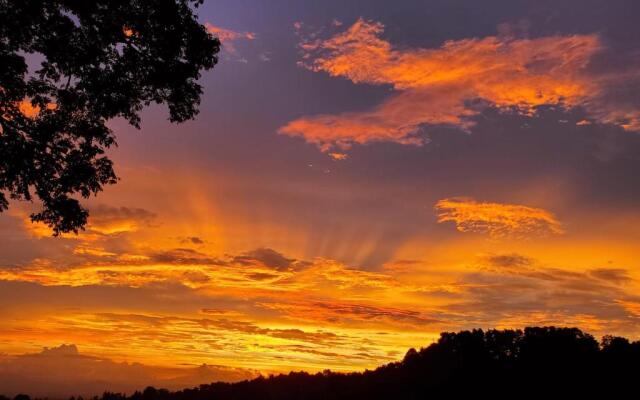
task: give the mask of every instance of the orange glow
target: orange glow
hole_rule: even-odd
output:
[[[33,119],[37,117],[41,113],[41,109],[38,105],[33,105],[31,101],[27,100],[24,100],[19,103],[18,107],[21,113],[28,118]],[[57,110],[57,103],[49,103],[45,106],[47,110]]]
[[[165,174],[128,175],[145,190],[147,208],[92,206],[91,224],[80,235],[51,239],[47,227],[30,223],[25,214],[15,214],[24,233],[43,246],[60,245],[62,255],[44,257],[19,267],[0,269],[0,283],[55,294],[55,304],[22,303],[5,308],[6,316],[17,315],[0,335],[5,350],[14,353],[39,351],[23,343],[38,343],[46,347],[75,342],[86,354],[168,367],[178,362],[193,364],[210,363],[267,371],[310,370],[357,370],[400,358],[408,347],[425,346],[441,331],[459,327],[520,327],[524,324],[575,324],[595,334],[608,333],[612,323],[621,334],[637,335],[635,299],[638,275],[632,267],[638,255],[632,215],[596,223],[598,232],[625,232],[622,240],[602,241],[587,230],[574,232],[549,211],[524,205],[481,202],[470,199],[443,199],[435,205],[440,222],[453,222],[457,230],[481,235],[462,234],[439,238],[409,235],[381,268],[366,268],[327,257],[304,258],[305,247],[317,236],[295,224],[274,225],[238,211],[231,213],[196,176],[179,181]],[[362,261],[385,240],[375,236],[338,234],[327,234],[326,243],[318,243],[319,253],[326,255],[333,239],[344,253]],[[86,304],[76,304],[78,294],[93,291],[109,300],[86,298]],[[167,186],[184,194],[177,204],[164,192]],[[271,241],[290,245],[284,251],[261,248]],[[604,305],[587,314],[580,304],[586,301]],[[488,301],[496,296],[507,301],[499,304]],[[434,223],[428,212],[420,218]],[[215,184],[223,190],[227,182]]]

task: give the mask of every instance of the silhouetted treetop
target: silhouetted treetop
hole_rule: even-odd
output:
[[[41,221],[52,227],[55,233],[77,231],[85,226],[88,214],[76,198],[98,193],[104,186],[117,181],[112,162],[103,153],[116,143],[114,134],[106,125],[108,120],[119,116],[138,128],[140,123],[139,112],[150,103],[163,103],[167,105],[171,122],[182,122],[197,115],[202,88],[197,82],[201,72],[215,67],[220,41],[209,34],[193,12],[203,0],[0,0],[0,211],[8,209],[8,199],[31,200],[34,196],[42,200],[42,210],[31,217],[35,221]]]

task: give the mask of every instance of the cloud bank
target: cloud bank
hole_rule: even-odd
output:
[[[120,363],[109,359],[82,354],[74,344],[63,344],[57,347],[45,348],[41,352],[11,356],[0,356],[0,393],[11,396],[21,393],[28,393],[33,396],[41,396],[65,398],[81,395],[87,397],[100,394],[106,391],[131,393],[136,390],[140,390],[150,385],[175,390],[196,386],[202,383],[218,381],[238,381],[258,376],[256,371],[219,366],[203,365],[195,367],[163,367],[151,366],[138,363]]]

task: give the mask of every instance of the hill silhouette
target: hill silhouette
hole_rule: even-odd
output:
[[[419,350],[410,349],[402,361],[387,364],[372,371],[345,374],[326,371],[315,374],[296,372],[235,383],[214,383],[174,392],[151,387],[128,396],[112,393],[103,393],[102,400],[214,400],[373,399],[511,398],[515,396],[529,398],[575,398],[600,396],[607,399],[632,398],[637,391],[637,380],[640,375],[640,341],[632,342],[623,337],[605,336],[599,344],[592,336],[576,328],[532,327],[522,330],[476,330],[442,334],[437,342]],[[28,396],[16,396],[15,400],[29,400]]]

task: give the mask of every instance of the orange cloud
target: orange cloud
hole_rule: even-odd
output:
[[[541,235],[548,234],[560,234],[564,232],[561,224],[552,213],[542,209],[519,205],[483,202],[478,202],[469,198],[453,198],[440,200],[436,203],[435,208],[438,213],[438,223],[454,222],[458,231],[463,232],[474,232],[485,233],[492,237]]]
[[[403,144],[420,145],[424,141],[417,135],[422,124],[447,124],[469,129],[474,123],[468,118],[478,113],[480,108],[468,105],[478,99],[500,109],[531,115],[540,105],[561,105],[568,108],[584,106],[598,122],[618,124],[626,129],[640,129],[640,111],[630,107],[613,106],[603,98],[607,87],[613,81],[626,78],[610,74],[597,76],[587,71],[588,63],[604,49],[597,35],[552,36],[533,39],[515,39],[496,36],[448,41],[438,48],[399,49],[380,37],[384,30],[382,23],[360,19],[346,30],[326,40],[303,38],[300,46],[303,53],[301,65],[315,72],[324,72],[334,77],[344,77],[357,84],[389,85],[397,92],[370,111],[308,116],[292,121],[278,130],[282,135],[299,136],[328,153],[332,148],[347,149],[352,145],[380,141],[391,141]]]
[[[329,152],[329,156],[335,160],[338,161],[346,160],[348,157],[348,155],[344,153],[335,152],[331,152],[330,154]]]
[[[215,36],[222,42],[224,50],[232,54],[236,54],[237,50],[234,45],[234,42],[241,40],[255,40],[256,38],[255,33],[249,32],[240,32],[216,26],[208,22],[204,24],[207,30],[207,31]]]
[[[31,101],[25,99],[18,104],[18,108],[21,113],[28,118],[35,119],[40,114],[41,108],[37,105],[33,105]],[[57,103],[49,103],[45,106],[47,110],[53,110],[57,109]]]

